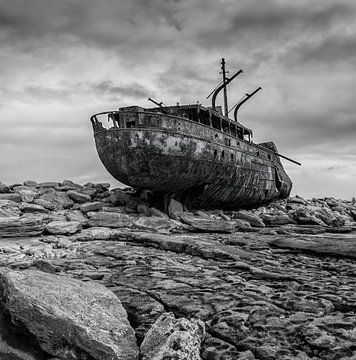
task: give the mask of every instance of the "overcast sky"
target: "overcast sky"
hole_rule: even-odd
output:
[[[229,100],[231,106],[246,93],[261,85],[263,90],[241,108],[239,121],[254,130],[254,142],[275,141],[280,153],[302,162],[302,167],[282,161],[294,184],[293,193],[308,198],[330,196],[349,199],[356,195],[356,118],[356,1],[349,0],[90,0],[0,0],[0,180],[9,184],[31,179],[42,181],[71,179],[80,183],[106,181],[117,187],[117,182],[107,173],[97,156],[89,120],[91,114],[128,105],[150,106],[146,98],[151,97],[168,104],[201,102],[210,105],[206,97],[220,80],[220,61],[224,56],[231,74],[240,69],[245,71],[229,87]]]

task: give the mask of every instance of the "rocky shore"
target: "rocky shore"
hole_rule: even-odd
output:
[[[166,213],[151,201],[146,193],[137,194],[131,189],[111,189],[109,184],[77,184],[67,180],[60,183],[26,181],[22,184],[6,185],[0,182],[0,359],[19,360],[83,360],[126,359],[160,360],[177,359],[202,360],[356,359],[356,202],[329,198],[305,200],[299,197],[280,200],[256,209],[235,211],[209,210],[188,211],[178,201],[171,199]]]

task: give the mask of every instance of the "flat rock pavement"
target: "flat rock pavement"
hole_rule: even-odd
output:
[[[326,240],[319,235],[307,238],[300,236],[288,238],[287,247],[280,236],[255,233],[165,235],[121,230],[114,239],[81,241],[73,237],[51,236],[27,239],[7,239],[2,248],[1,265],[11,269],[23,270],[28,269],[40,270],[54,274],[65,274],[84,281],[100,283],[113,292],[120,300],[127,312],[139,344],[143,341],[146,333],[161,315],[168,312],[173,313],[177,318],[200,319],[205,325],[206,332],[200,351],[202,359],[348,359],[355,355],[356,333],[356,263],[353,258],[300,250],[300,245],[292,247],[290,243],[301,244]],[[354,241],[349,235],[347,239],[333,239],[352,242],[354,247]]]
[[[356,359],[356,259],[355,204],[330,198],[310,201],[294,198],[276,202],[268,207],[242,212],[203,211],[171,217],[137,199],[135,213],[129,193],[110,192],[106,185],[81,187],[68,182],[64,184],[46,184],[57,189],[51,191],[31,186],[31,201],[53,209],[39,214],[38,207],[21,207],[11,200],[4,200],[1,207],[4,226],[14,220],[16,236],[12,236],[7,227],[3,229],[4,236],[0,241],[0,266],[17,274],[40,273],[48,274],[52,280],[65,277],[87,283],[89,287],[102,286],[115,295],[126,311],[130,327],[134,329],[140,354],[137,358],[148,359],[187,359],[188,353],[193,359],[216,360],[250,360],[325,359],[329,360]],[[34,228],[21,231],[20,222],[34,221]],[[57,357],[61,359],[76,359],[73,354],[63,350]],[[45,360],[51,357],[32,351],[32,359]],[[6,347],[4,332],[0,325],[0,350]],[[11,359],[28,359],[17,348]],[[22,187],[18,191],[22,197],[29,196],[28,191]],[[40,235],[37,220],[42,217],[43,231]],[[87,360],[101,358],[93,350]],[[23,325],[25,321],[14,313],[14,319]],[[69,196],[57,195],[58,191],[69,192]],[[171,330],[164,332],[159,324]],[[40,331],[35,334],[41,343]],[[46,301],[42,296],[38,306]],[[30,208],[35,214],[27,215]]]

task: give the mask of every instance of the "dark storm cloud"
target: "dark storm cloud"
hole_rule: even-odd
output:
[[[179,22],[174,19],[175,6],[177,2],[157,0],[148,2],[136,0],[130,1],[103,0],[99,2],[94,0],[89,0],[80,2],[44,0],[26,1],[15,0],[11,1],[0,0],[0,28],[7,33],[8,39],[16,39],[22,43],[25,39],[36,41],[42,38],[50,37],[55,38],[67,37],[67,41],[73,40],[101,47],[119,48],[123,45],[130,47],[129,41],[133,44],[149,45],[146,35],[152,35],[151,39],[152,43],[158,43],[165,38],[164,34],[158,34],[157,29],[173,28],[178,31],[180,27]]]
[[[296,65],[310,63],[314,64],[316,66],[325,65],[330,66],[330,64],[341,63],[348,63],[351,65],[355,66],[356,54],[356,37],[342,37],[339,35],[334,36],[323,39],[321,41],[311,42],[306,41],[290,49],[289,53],[285,56],[287,65]]]
[[[152,92],[140,84],[136,83],[131,84],[123,86],[114,85],[112,81],[106,80],[99,83],[94,84],[90,86],[94,91],[100,95],[107,94],[117,96],[121,96],[139,98],[147,98]]]
[[[231,1],[195,0],[191,1],[143,0],[122,1],[108,0],[97,1],[91,0],[74,2],[70,1],[37,0],[33,1],[19,0],[0,0],[0,29],[4,30],[9,41],[13,38],[22,43],[25,39],[33,41],[33,47],[37,46],[41,38],[61,39],[69,44],[73,41],[103,48],[122,50],[121,56],[125,57],[150,50],[155,52],[177,47],[176,41],[183,41],[182,46],[192,45],[198,48],[233,48],[248,49],[267,46],[288,40],[297,33],[322,32],[332,28],[341,21],[345,23],[355,16],[355,6],[345,1],[335,3],[328,1],[322,3],[305,1],[290,3],[279,1]]]
[[[354,8],[346,4],[330,4],[325,7],[317,6],[313,8],[313,4],[309,3],[301,6],[297,3],[282,3],[274,2],[274,6],[271,6],[271,2],[255,3],[255,6],[251,6],[252,4],[241,9],[230,21],[230,30],[235,32],[245,30],[246,28],[253,29],[261,29],[265,32],[269,30],[278,31],[287,28],[303,28],[306,26],[315,29],[323,29],[331,24],[336,20],[352,17],[352,13]]]
[[[315,2],[309,2],[257,1],[250,1],[239,4],[234,1],[228,11],[224,10],[224,16],[220,22],[199,32],[199,38],[205,46],[224,47],[233,45],[245,47],[250,45],[267,46],[282,41],[287,41],[304,34],[315,35],[315,33],[322,32],[331,28],[340,22],[343,23],[348,20],[352,20],[355,15],[355,7],[346,2],[342,2],[335,4],[327,0],[323,4]],[[282,42],[281,45],[286,45]]]

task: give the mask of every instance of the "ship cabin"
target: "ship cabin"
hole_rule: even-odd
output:
[[[251,142],[252,140],[252,130],[245,127],[241,124],[226,117],[222,115],[222,110],[221,106],[218,106],[214,109],[205,107],[199,104],[194,104],[192,105],[176,106],[167,108],[169,114],[185,118],[197,123],[207,126],[240,139]],[[161,109],[159,108],[156,110],[161,111]]]
[[[204,132],[204,129],[210,129],[209,133],[219,133],[223,136],[224,135],[248,142],[252,142],[252,130],[245,127],[240,123],[222,115],[221,107],[219,106],[214,109],[203,106],[199,104],[187,105],[176,105],[178,106],[161,107],[145,109],[137,106],[124,107],[116,111],[101,113],[92,116],[91,121],[96,132],[104,129],[102,125],[103,115],[113,126],[113,128],[160,128],[168,130],[177,130],[185,132],[190,130],[194,133]]]

